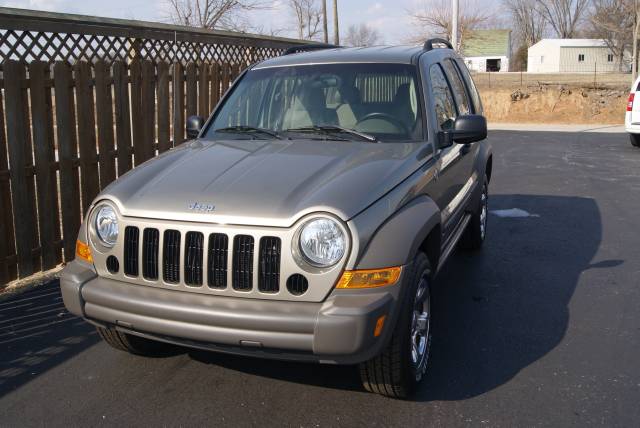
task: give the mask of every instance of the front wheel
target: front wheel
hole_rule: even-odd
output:
[[[412,271],[409,277],[408,289],[401,304],[397,322],[389,345],[377,356],[366,362],[360,364],[360,374],[364,387],[367,391],[394,398],[408,398],[422,380],[427,368],[431,342],[431,296],[430,289],[431,271],[428,259],[424,253],[419,253],[414,262]]]
[[[635,147],[640,147],[640,134],[629,134],[630,136],[630,140],[631,144]]]

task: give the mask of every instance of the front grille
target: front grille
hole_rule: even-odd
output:
[[[188,232],[186,235],[184,262],[185,276],[185,284],[192,286],[201,286],[203,283],[203,262],[204,240],[204,235],[199,232]]]
[[[180,232],[176,230],[166,230],[164,233],[163,258],[163,278],[166,283],[179,283],[180,279],[180,245],[181,239]]]
[[[157,280],[159,276],[158,267],[159,236],[159,229],[145,228],[143,234],[143,251],[142,255],[143,263],[143,277],[148,280]]]
[[[122,264],[122,271],[126,276],[135,278],[140,277],[147,281],[194,287],[207,287],[213,290],[223,291],[229,288],[234,291],[276,294],[284,289],[285,293],[298,296],[307,292],[308,284],[302,275],[282,278],[281,262],[282,254],[282,237],[266,236],[256,237],[244,234],[230,235],[223,233],[208,233],[203,230],[195,231],[168,229],[140,226],[125,226],[123,252],[118,256]],[[110,274],[117,275],[118,271],[116,255],[104,262]]]
[[[259,266],[258,283],[258,288],[261,292],[272,293],[279,292],[281,240],[276,237],[263,237],[260,241]]]
[[[139,230],[137,227],[129,226],[125,228],[124,253],[124,273],[130,276],[137,277],[139,272],[138,254],[139,242]]]
[[[253,287],[253,265],[254,237],[247,235],[238,235],[234,238],[233,261],[233,281],[232,285],[235,290],[244,291],[250,291]]]
[[[228,245],[228,236],[224,234],[212,234],[209,236],[208,257],[208,287],[216,289],[225,289],[227,286],[227,281]]]

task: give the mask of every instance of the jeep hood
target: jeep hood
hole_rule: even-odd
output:
[[[419,168],[418,152],[424,151],[425,145],[416,143],[381,143],[304,140],[245,140],[213,141],[200,140],[186,143],[147,162],[124,175],[105,189],[97,199],[109,198],[114,202],[124,216],[173,220],[207,222],[223,224],[289,226],[302,216],[312,212],[331,212],[346,221],[374,202]],[[210,211],[197,209],[202,205],[214,207]]]

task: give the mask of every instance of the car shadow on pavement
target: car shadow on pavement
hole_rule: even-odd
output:
[[[491,210],[518,208],[530,213],[530,217],[502,218],[492,214],[489,220],[488,239],[483,250],[477,253],[456,252],[438,275],[433,291],[433,343],[430,366],[426,379],[413,399],[418,401],[461,400],[485,393],[507,382],[523,369],[554,349],[564,337],[569,318],[568,306],[582,272],[587,269],[617,266],[624,261],[617,260],[592,261],[601,241],[602,228],[599,209],[594,199],[574,197],[520,195],[492,195]],[[356,368],[271,361],[264,361],[190,350],[191,359],[262,377],[344,390],[363,391]]]
[[[577,197],[518,195],[493,195],[490,200],[490,211],[518,208],[529,213],[530,217],[504,218],[490,214],[486,247],[478,254],[459,252],[447,264],[439,276],[433,295],[435,305],[433,314],[434,330],[431,362],[427,378],[416,398],[425,401],[466,399],[489,391],[509,381],[520,371],[544,356],[556,347],[564,337],[570,316],[569,305],[582,272],[592,268],[616,266],[624,262],[619,260],[592,261],[601,243],[602,226],[599,208],[593,199]]]
[[[98,341],[94,328],[83,320],[67,312],[63,304],[59,289],[59,284],[57,280],[0,303],[0,398],[93,345]]]

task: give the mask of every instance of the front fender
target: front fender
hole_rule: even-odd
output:
[[[370,224],[381,214],[384,207],[372,207],[360,216],[353,220],[350,226],[357,231],[359,240],[358,254],[353,263],[353,269],[374,269],[384,267],[407,265],[412,262],[420,247],[428,235],[440,222],[440,211],[434,201],[427,196],[421,194],[388,218],[372,232]]]

